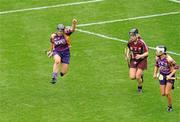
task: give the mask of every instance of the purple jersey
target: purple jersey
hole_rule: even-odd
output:
[[[69,49],[69,44],[68,46],[67,39],[66,40],[65,35],[58,36],[57,33],[54,37],[54,42],[53,40],[55,51],[63,51]],[[52,40],[51,41],[52,43]]]
[[[179,67],[176,63],[171,57],[167,55],[166,57],[161,59],[157,57],[156,58],[156,62],[155,67],[156,65],[159,69],[161,75],[162,74],[167,75],[171,73],[173,68],[175,69],[179,69]]]

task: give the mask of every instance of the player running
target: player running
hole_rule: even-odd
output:
[[[53,56],[54,60],[53,71],[51,84],[55,84],[57,80],[57,75],[60,69],[59,68],[61,64],[61,68],[60,75],[62,77],[67,73],[68,69],[68,67],[70,59],[70,45],[71,47],[70,40],[70,36],[75,30],[77,24],[77,20],[75,19],[73,19],[72,23],[72,27],[70,28],[66,28],[63,24],[59,24],[57,27],[57,32],[52,34],[50,39],[51,45],[51,49],[48,53],[48,57]]]
[[[157,73],[158,75],[158,69],[159,71],[159,72],[162,77],[161,79],[159,75],[160,88],[161,94],[162,96],[166,96],[168,101],[168,107],[167,111],[170,112],[173,110],[172,106],[172,102],[171,89],[173,89],[174,84],[175,80],[171,78],[176,76],[175,75],[176,71],[180,68],[179,67],[173,59],[167,54],[166,53],[166,47],[164,46],[157,46],[156,49],[156,61],[154,71],[154,75],[152,76],[156,79],[158,78]]]
[[[126,60],[130,60],[128,61],[129,63],[129,77],[133,80],[135,80],[136,79],[138,83],[138,92],[141,93],[142,93],[143,76],[143,72],[146,68],[147,70],[147,62],[148,52],[148,48],[147,46],[140,36],[138,32],[138,29],[134,28],[132,29],[131,29],[129,33],[130,39],[127,45],[128,47],[126,53]]]

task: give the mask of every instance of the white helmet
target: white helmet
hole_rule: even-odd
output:
[[[57,30],[60,31],[64,31],[65,27],[63,24],[58,24],[57,26]]]
[[[156,46],[156,54],[158,55],[165,54],[167,49],[164,45],[158,45],[160,46]]]

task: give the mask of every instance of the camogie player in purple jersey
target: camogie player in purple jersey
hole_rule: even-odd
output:
[[[51,83],[54,84],[55,84],[57,80],[57,76],[58,72],[60,72],[60,76],[62,77],[67,73],[68,69],[68,67],[70,59],[70,45],[71,47],[70,40],[70,36],[75,30],[77,24],[77,20],[75,19],[73,19],[72,23],[72,27],[70,28],[66,28],[63,24],[59,24],[57,27],[57,32],[52,34],[50,39],[51,45],[51,49],[48,53],[48,57],[53,56],[54,60],[53,71],[52,75],[52,79]],[[59,71],[60,69],[60,65],[61,67],[61,71]]]
[[[168,107],[167,111],[170,112],[173,110],[172,105],[172,101],[171,90],[173,89],[175,80],[171,77],[175,77],[175,74],[179,68],[179,67],[174,60],[174,59],[171,58],[170,55],[166,54],[166,47],[164,46],[157,46],[156,49],[156,61],[154,70],[154,74],[153,76],[156,80],[158,77],[157,75],[159,70],[159,75],[160,88],[161,94],[162,96],[166,96],[168,100]],[[161,75],[162,77],[161,79],[160,77]]]
[[[140,93],[142,92],[143,76],[143,72],[146,68],[147,70],[147,62],[148,52],[148,48],[147,46],[138,33],[138,30],[136,28],[132,28],[134,29],[131,29],[129,33],[130,37],[130,39],[127,45],[128,47],[126,53],[126,60],[130,59],[130,61],[128,61],[129,69],[129,77],[133,80],[135,80],[136,79],[138,83],[138,92]]]

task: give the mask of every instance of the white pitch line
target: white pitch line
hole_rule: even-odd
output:
[[[77,31],[91,35],[95,35],[95,36],[104,38],[112,40],[121,41],[119,42],[127,43],[128,41],[117,38],[113,37],[110,37],[105,35],[92,32],[80,29],[76,29]]]
[[[169,1],[177,3],[180,3],[180,0],[169,0]]]
[[[117,41],[125,43],[129,42],[126,40],[120,39],[115,37],[105,36],[107,35],[100,34],[93,32],[88,31],[80,29],[76,29],[77,31],[91,35],[92,35],[103,38]],[[180,54],[172,51],[167,51],[167,53],[175,55],[180,56]],[[155,50],[155,48],[154,47],[150,47],[148,46],[149,49]]]
[[[122,19],[111,20],[107,21],[95,22],[91,23],[81,24],[77,25],[77,27],[83,27],[87,26],[98,25],[112,23],[125,21],[136,20],[141,19],[152,18],[156,17],[165,16],[171,15],[180,14],[180,11],[175,12],[163,13],[150,15],[140,16],[134,17]]]
[[[51,8],[63,7],[68,6],[78,5],[82,4],[93,3],[104,1],[105,0],[91,0],[91,1],[77,2],[72,3],[60,4],[49,6],[45,6],[32,8],[22,9],[15,10],[3,11],[0,12],[0,15],[5,14],[13,13],[20,12],[28,11],[39,10]]]

